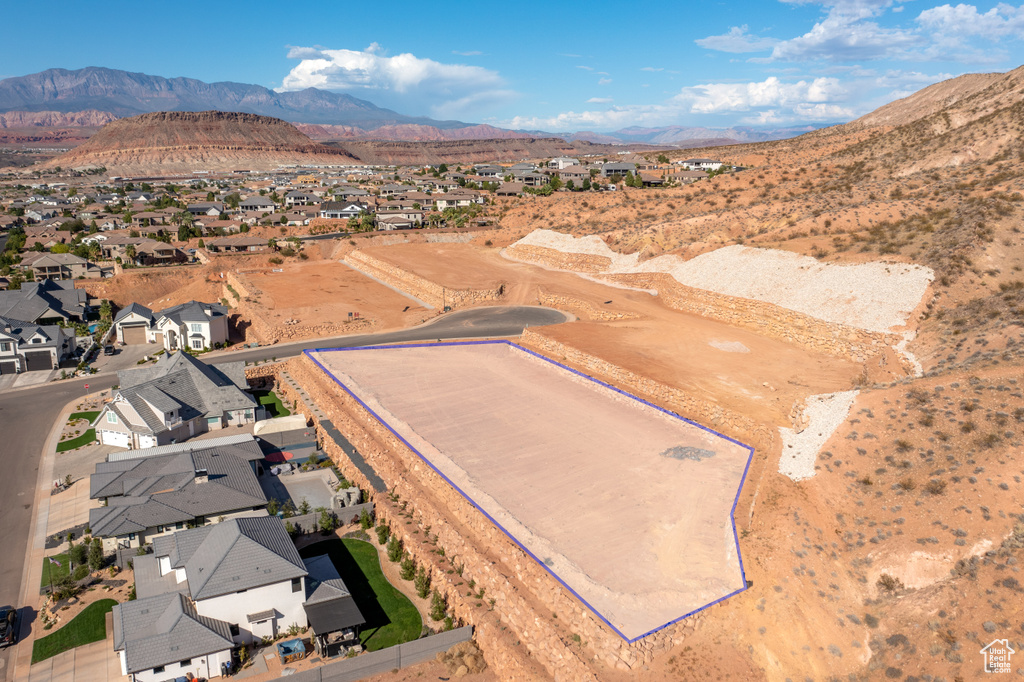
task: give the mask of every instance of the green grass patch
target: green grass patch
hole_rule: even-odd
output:
[[[273,418],[289,416],[291,413],[284,405],[275,392],[271,391],[254,391],[253,394],[260,405],[264,407],[269,418]]]
[[[76,438],[63,441],[58,444],[56,448],[56,452],[63,452],[77,448],[90,443],[96,440],[95,429],[91,428]]]
[[[41,588],[48,588],[51,583],[51,578],[54,583],[61,578],[69,574],[69,558],[67,553],[57,555],[53,555],[53,558],[60,562],[60,566],[54,565],[49,562],[48,558],[43,557],[43,564],[41,584]]]
[[[328,554],[353,597],[366,622],[362,628],[360,638],[367,650],[374,651],[417,639],[422,629],[422,619],[417,609],[407,597],[389,583],[382,571],[376,549],[368,542],[348,538],[327,540],[302,548],[299,553],[305,558]]]
[[[82,419],[87,420],[90,424],[94,421],[99,414],[99,411],[88,411],[84,412],[80,412],[72,413],[69,418],[69,422],[71,422]]]
[[[117,602],[111,599],[104,599],[91,604],[63,627],[49,635],[36,640],[33,645],[32,663],[34,664],[47,659],[65,651],[87,644],[104,640],[106,636],[105,625],[105,614],[110,611]]]

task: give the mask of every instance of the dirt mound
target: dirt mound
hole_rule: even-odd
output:
[[[458,643],[447,651],[438,653],[436,659],[445,665],[451,675],[461,677],[467,674],[480,673],[488,667],[482,653],[474,641]]]
[[[614,155],[624,150],[622,145],[599,145],[586,142],[568,143],[558,138],[515,138],[513,139],[445,140],[424,142],[393,140],[347,140],[331,142],[327,146],[341,150],[367,164],[395,164],[399,165],[475,163],[493,161],[516,161],[526,158],[536,159],[567,155],[574,156],[592,154]]]
[[[156,172],[191,172],[195,170],[267,169],[290,163],[345,163],[353,160],[344,151],[319,145],[301,133],[292,125],[282,120],[245,113],[206,111],[202,112],[159,112],[115,121],[105,126],[87,142],[48,163],[49,166],[77,167],[87,165],[101,165],[113,172],[129,175]]]

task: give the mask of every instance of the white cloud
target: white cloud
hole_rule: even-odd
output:
[[[278,91],[291,91],[314,87],[326,90],[341,91],[370,98],[375,104],[401,108],[403,112],[428,113],[437,116],[467,116],[480,108],[510,101],[517,94],[505,87],[504,80],[497,72],[477,66],[443,63],[406,53],[388,57],[376,42],[363,50],[292,47],[287,56],[300,61],[285,77]]]
[[[584,65],[577,65],[576,68],[589,71],[593,71],[593,67],[588,66]]]
[[[810,31],[801,36],[778,43],[772,50],[771,60],[794,61],[817,59],[838,62],[860,61],[900,56],[909,48],[922,43],[922,38],[911,30],[899,28],[886,28],[865,19],[871,15],[870,8],[845,7],[833,8],[823,20],[815,24]]]
[[[733,26],[726,34],[708,37],[696,40],[696,44],[707,49],[731,53],[742,53],[762,51],[770,48],[781,42],[775,38],[761,37],[749,34],[747,25],[737,27]]]
[[[615,100],[610,97],[592,97],[585,101],[588,103],[604,104],[611,103]]]
[[[725,112],[747,111],[751,109],[766,107],[791,107],[795,111],[798,106],[839,101],[845,98],[846,91],[837,79],[822,77],[809,82],[802,80],[795,83],[784,83],[774,76],[760,82],[738,83],[708,83],[685,88],[672,100],[689,106],[689,112],[703,114]]]
[[[664,71],[664,67],[653,67],[647,66],[649,67],[643,67],[639,70],[649,72],[657,72]]]
[[[468,57],[469,56],[480,56],[484,54],[483,52],[479,51],[464,51],[452,50],[452,54]]]
[[[964,4],[953,6],[947,4],[923,10],[917,18],[917,22],[926,29],[942,36],[983,36],[991,38],[998,38],[1012,35],[1019,38],[1024,29],[1024,6],[1014,7],[1003,2],[984,13],[980,13],[976,6]]]
[[[611,78],[600,78],[598,82],[599,85],[607,85],[613,82]]]

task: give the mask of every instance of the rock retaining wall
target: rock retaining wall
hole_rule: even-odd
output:
[[[597,680],[602,665],[631,670],[650,661],[655,652],[680,644],[704,616],[703,612],[629,645],[604,624],[408,448],[383,427],[305,356],[289,363],[288,372],[361,453],[387,485],[392,493],[373,496],[379,518],[385,520],[420,564],[430,567],[434,587],[446,595],[451,613],[477,627],[477,640],[490,663],[503,679],[531,679],[528,669],[530,660],[540,663],[556,680]],[[326,451],[348,477],[369,490],[369,486],[341,449],[321,432]],[[468,596],[464,582],[472,579],[484,593],[482,598]],[[278,388],[289,394],[286,383]],[[444,557],[436,552],[443,547]]]
[[[863,362],[904,340],[900,334],[867,331],[856,327],[826,321],[767,302],[727,295],[684,285],[665,273],[634,273],[630,274],[604,274],[609,280],[636,288],[655,289],[666,305],[678,310],[755,331],[765,336],[796,344],[816,352]],[[531,245],[513,245],[504,251],[511,258],[569,271],[601,274],[605,270],[599,265],[603,261],[610,263],[609,258],[588,254],[575,254]],[[901,356],[905,371],[913,374],[914,368]]]
[[[500,301],[504,294],[505,288],[504,283],[493,289],[467,289],[463,290],[448,288],[360,251],[353,251],[344,258],[345,263],[441,310],[446,306],[453,308],[469,307],[486,302]]]
[[[585,301],[569,296],[554,294],[549,294],[541,290],[538,294],[538,301],[540,305],[554,308],[559,310],[571,312],[582,319],[608,321],[640,318],[640,315],[633,313],[619,313],[603,310]]]

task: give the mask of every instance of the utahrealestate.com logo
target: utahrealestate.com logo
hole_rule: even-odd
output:
[[[993,641],[979,651],[984,657],[984,667],[983,669],[985,673],[1011,673],[1011,658],[1015,651],[1010,645],[1008,639],[998,639]]]

